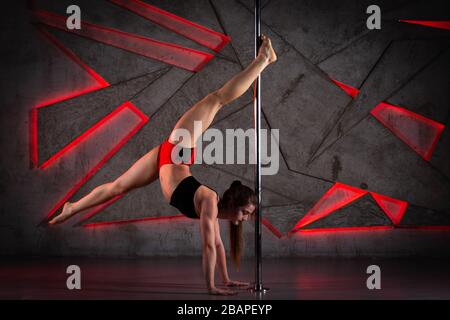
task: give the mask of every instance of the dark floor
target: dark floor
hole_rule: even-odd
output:
[[[210,296],[206,294],[201,268],[201,258],[166,258],[112,259],[84,259],[76,258],[54,259],[35,259],[26,260],[8,259],[0,259],[0,299],[227,299],[227,297]],[[450,299],[450,261],[426,260],[346,259],[276,259],[263,261],[263,284],[271,289],[264,297],[268,299]],[[81,267],[82,290],[67,290],[66,285],[66,267],[73,263]],[[373,263],[381,267],[381,290],[368,290],[366,286],[367,275],[366,268]],[[240,272],[230,271],[233,278],[248,281],[253,281],[253,260],[245,260]],[[244,289],[231,299],[256,299],[253,294]]]

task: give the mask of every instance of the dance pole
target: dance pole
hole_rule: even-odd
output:
[[[257,199],[257,206],[255,215],[255,283],[253,289],[254,292],[258,293],[262,293],[266,291],[262,284],[262,253],[261,238],[262,232],[261,228],[262,224],[261,207],[261,150],[260,152],[261,145],[260,141],[261,123],[261,78],[259,75],[255,82],[254,111],[255,141],[255,156],[256,160],[255,173],[255,191]],[[261,45],[261,0],[255,0],[255,10],[254,14],[255,22],[255,57],[257,57],[260,45]]]

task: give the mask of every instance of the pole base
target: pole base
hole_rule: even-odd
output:
[[[258,285],[257,286],[256,284],[249,288],[249,290],[250,292],[256,294],[265,294],[270,291],[270,289],[262,286],[262,284]]]

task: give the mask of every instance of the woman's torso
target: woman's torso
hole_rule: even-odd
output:
[[[187,177],[192,175],[188,166],[184,165],[172,164],[166,164],[160,168],[159,174],[159,178],[161,186],[161,189],[165,199],[169,202],[174,191],[180,182]]]

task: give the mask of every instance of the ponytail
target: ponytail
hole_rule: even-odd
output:
[[[243,226],[242,222],[240,222],[236,225],[232,222],[230,220],[229,225],[230,247],[230,255],[234,266],[239,270],[241,257],[243,250]]]

